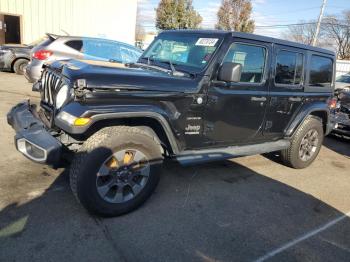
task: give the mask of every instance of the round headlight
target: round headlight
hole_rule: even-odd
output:
[[[63,104],[64,104],[68,97],[69,92],[69,88],[68,85],[63,85],[60,89],[56,96],[56,107],[57,109],[61,108]]]

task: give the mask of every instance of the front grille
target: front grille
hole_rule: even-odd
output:
[[[62,85],[62,78],[56,73],[50,70],[45,70],[42,75],[41,82],[42,102],[43,102],[51,106],[55,106],[55,96],[59,89]]]

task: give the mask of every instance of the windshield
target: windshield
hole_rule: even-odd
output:
[[[177,69],[197,73],[202,71],[210,61],[214,53],[220,44],[222,39],[218,37],[203,37],[196,35],[190,35],[164,34],[157,37],[141,58],[150,63],[165,64],[169,65],[169,61]]]
[[[350,83],[350,75],[344,75],[339,77],[338,77],[336,81],[337,82],[339,82]]]

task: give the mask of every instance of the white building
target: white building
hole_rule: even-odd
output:
[[[336,75],[337,77],[348,73],[350,72],[350,60],[337,60],[336,63]]]
[[[137,0],[0,0],[0,44],[9,43],[18,43],[27,44],[44,36],[45,32],[61,35],[67,34],[77,36],[86,36],[106,38],[134,44],[137,7]]]

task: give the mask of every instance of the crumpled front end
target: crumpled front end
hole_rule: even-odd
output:
[[[55,138],[36,114],[35,107],[31,105],[28,101],[19,104],[12,108],[7,115],[8,124],[12,126],[16,133],[14,140],[17,150],[34,162],[45,164],[55,167],[59,167],[63,162],[62,155],[64,148],[60,141]]]

